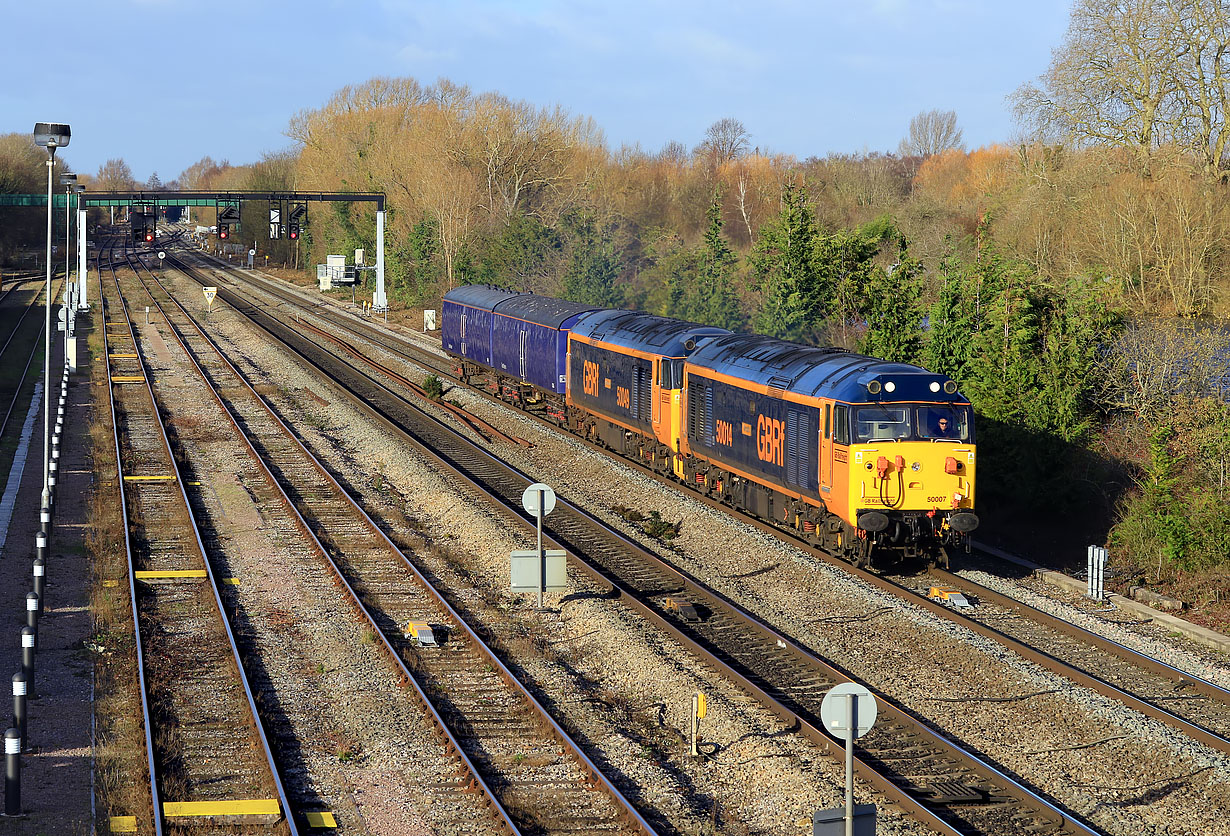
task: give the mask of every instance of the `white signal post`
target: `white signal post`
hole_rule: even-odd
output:
[[[846,745],[845,772],[845,836],[853,836],[854,816],[853,787],[853,762],[854,740],[864,735],[873,727],[877,714],[877,705],[874,697],[866,687],[855,683],[842,683],[831,689],[824,697],[821,708],[821,718],[826,729],[835,736],[844,738]]]
[[[536,517],[537,525],[537,552],[540,569],[540,580],[537,594],[538,608],[542,609],[547,581],[546,555],[543,550],[542,541],[542,532],[543,518],[553,510],[556,504],[556,496],[554,490],[546,484],[540,483],[535,483],[526,488],[523,494],[522,501],[523,506],[528,513]]]

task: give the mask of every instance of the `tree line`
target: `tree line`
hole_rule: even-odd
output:
[[[1089,537],[1108,537],[1122,558],[1156,581],[1230,563],[1226,383],[1230,193],[1226,184],[1227,12],[1215,0],[1076,0],[1067,34],[1043,77],[1021,86],[1012,98],[1023,131],[1014,141],[966,151],[955,112],[918,113],[895,153],[836,154],[802,159],[773,152],[735,117],[718,119],[689,144],[610,149],[592,119],[452,83],[383,77],[349,87],[289,120],[292,148],[240,167],[203,158],[175,179],[184,188],[384,191],[387,195],[386,266],[390,300],[406,307],[437,307],[442,293],[461,283],[490,282],[602,305],[631,308],[921,364],[956,378],[980,414],[982,489],[991,517],[1083,521]],[[371,207],[332,204],[312,211],[300,247],[305,266],[324,261],[325,253],[374,248]],[[124,167],[107,163],[96,180],[116,183]],[[289,243],[270,245],[289,262]]]

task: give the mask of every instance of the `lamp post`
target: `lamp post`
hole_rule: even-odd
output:
[[[66,307],[70,297],[71,253],[71,196],[74,192],[77,180],[77,175],[72,173],[66,173],[60,175],[60,184],[65,187],[66,201],[65,218],[66,222],[65,237],[66,242],[65,247],[65,277],[64,298]]]
[[[50,374],[51,352],[51,293],[52,273],[51,260],[52,238],[52,204],[54,157],[57,148],[68,146],[72,132],[69,125],[57,123],[36,123],[34,130],[35,143],[46,148],[48,153],[47,259],[46,284],[44,384],[44,454],[42,508],[43,512],[50,512],[51,500],[49,477],[50,437],[50,401],[51,381]]]
[[[86,303],[86,278],[87,246],[86,211],[83,207],[83,195],[86,190],[86,186],[78,184],[74,187],[78,198],[77,224],[78,262],[78,278],[76,289],[75,304],[72,311],[89,309]]]

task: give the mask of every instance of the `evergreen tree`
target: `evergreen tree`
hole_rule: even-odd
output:
[[[569,300],[611,308],[618,307],[623,303],[622,294],[616,286],[619,264],[610,241],[600,234],[592,217],[575,215],[567,219],[564,226],[569,235],[569,254],[565,278],[565,295]]]
[[[708,214],[709,223],[703,243],[698,252],[698,280],[693,287],[692,301],[689,307],[689,318],[699,323],[737,330],[743,325],[744,320],[733,286],[737,257],[722,234],[721,205],[720,190],[716,190]]]
[[[960,263],[951,255],[942,262],[939,271],[941,282],[938,298],[929,311],[930,337],[926,346],[924,365],[932,371],[949,376],[960,383],[967,379],[978,322],[972,283]]]
[[[921,301],[922,287],[922,265],[918,260],[910,258],[903,243],[897,264],[887,270],[879,268],[872,271],[864,309],[867,320],[867,329],[859,346],[863,353],[893,362],[916,363],[920,358],[922,343],[922,322],[925,312]]]
[[[755,285],[764,293],[764,302],[754,316],[753,327],[759,332],[787,339],[800,339],[817,328],[827,312],[830,300],[825,288],[821,288],[815,265],[815,245],[817,232],[805,189],[789,184],[783,188],[781,214],[763,228],[750,257]]]
[[[815,243],[816,282],[814,286],[816,295],[823,294],[829,299],[825,307],[830,313],[829,340],[845,347],[853,347],[856,341],[855,333],[861,329],[865,313],[864,308],[871,273],[874,268],[873,260],[879,249],[879,240],[860,231],[838,230],[832,233],[818,236]]]

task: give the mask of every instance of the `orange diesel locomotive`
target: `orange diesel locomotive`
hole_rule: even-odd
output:
[[[911,365],[891,363],[830,348],[818,348],[635,312],[599,309],[493,288],[473,286],[452,291],[445,297],[443,344],[460,361],[462,378],[549,418],[562,426],[735,507],[790,530],[838,556],[863,566],[912,558],[946,563],[948,547],[965,547],[979,520],[974,511],[975,452],[972,409],[951,379]]]

